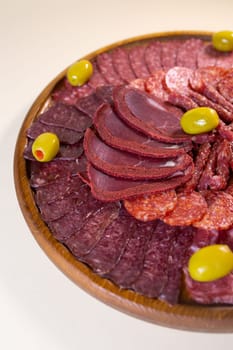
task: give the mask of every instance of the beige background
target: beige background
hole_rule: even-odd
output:
[[[180,0],[175,1],[163,0],[120,0],[116,1],[106,0],[62,0],[13,0],[0,0],[0,109],[1,117],[0,140],[0,197],[1,229],[0,270],[0,348],[6,350],[20,349],[29,350],[86,350],[95,349],[108,350],[125,349],[130,350],[153,349],[165,349],[196,350],[209,348],[216,350],[223,346],[232,348],[233,334],[228,335],[192,333],[163,328],[133,318],[112,309],[86,294],[66,278],[48,259],[32,237],[18,207],[14,191],[12,162],[15,142],[20,126],[27,111],[36,97],[49,81],[76,59],[98,48],[119,40],[138,35],[155,32],[186,29],[214,31],[233,28],[233,0],[196,0],[192,2]]]

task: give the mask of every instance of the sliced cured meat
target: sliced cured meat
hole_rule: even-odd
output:
[[[31,172],[30,185],[33,187],[39,187],[61,179],[62,177],[66,177],[68,178],[75,175],[79,172],[80,168],[79,163],[74,160],[69,161],[59,160],[52,160],[54,161],[46,162],[37,162],[35,161],[31,163]]]
[[[181,128],[179,119],[165,109],[165,107],[155,99],[148,94],[133,88],[117,87],[113,92],[114,103],[118,113],[121,118],[132,127],[159,141],[173,143],[190,142],[190,135],[185,134]]]
[[[138,132],[130,127],[122,121],[107,103],[99,108],[95,116],[94,121],[95,126],[99,134],[104,141],[111,146],[123,150],[140,155],[145,156],[159,158],[163,158],[176,156],[184,153],[184,150],[189,151],[191,144],[189,146],[184,144],[172,144],[160,142],[153,139],[143,134]]]
[[[224,277],[220,279],[216,280],[212,282],[198,282],[193,280],[190,276],[187,269],[185,269],[185,285],[187,293],[190,298],[198,303],[203,304],[233,304],[233,296],[232,292],[233,288],[233,272]]]
[[[129,85],[142,91],[145,91],[145,79],[139,78],[136,79],[132,81],[131,82]]]
[[[122,80],[128,83],[129,83],[136,78],[136,76],[130,64],[129,59],[128,53],[126,49],[121,47],[118,47],[112,51],[112,59],[114,67],[117,73],[118,73]]]
[[[206,66],[208,67],[203,67],[193,70],[193,71],[190,77],[190,84],[191,86],[194,90],[202,92],[203,85],[203,81],[204,82],[208,85],[215,87],[218,83],[225,75],[227,71],[226,69],[220,67],[212,66]]]
[[[153,194],[151,193],[161,192],[173,189],[183,184],[191,178],[193,171],[193,167],[188,167],[183,175],[172,177],[168,179],[155,181],[156,180],[136,180],[122,179],[110,176],[100,171],[95,168],[90,164],[88,164],[88,175],[93,196],[100,200],[105,201],[112,201],[125,199],[133,196],[137,196],[147,194]]]
[[[146,47],[144,55],[145,59],[145,62],[150,73],[150,74],[154,74],[154,72],[161,68],[161,43],[158,41],[151,41]]]
[[[120,286],[124,288],[130,288],[133,282],[137,279],[141,272],[143,268],[143,264],[144,260],[145,252],[150,241],[151,237],[154,227],[154,223],[141,223],[137,222],[132,234],[129,239],[121,256],[119,260],[112,270],[107,273],[106,277],[110,279],[115,283]]]
[[[112,60],[112,56],[110,53],[106,52],[103,53],[97,56],[97,64],[100,71],[107,83],[114,85],[119,85],[123,83],[125,83],[124,82],[117,73],[114,68]]]
[[[224,78],[220,80],[217,86],[217,88],[224,98],[231,103],[233,103],[233,69],[231,69],[224,77]]]
[[[174,238],[175,229],[172,229],[159,221],[153,231],[152,236],[145,254],[144,262],[142,271],[137,280],[133,284],[133,289],[137,292],[153,298],[159,296],[167,282],[168,253],[170,250],[171,243]]]
[[[198,221],[200,221],[207,211],[207,204],[205,198],[199,193],[194,191],[189,193],[181,193],[183,192],[177,194],[177,202],[175,208],[171,212],[167,213],[163,220],[166,224],[173,226],[188,226],[193,224]]]
[[[206,213],[201,220],[192,224],[196,227],[201,228],[208,230],[216,229],[217,230],[223,230],[227,229],[231,227],[233,223],[233,197],[229,194],[225,192],[221,191],[217,191],[217,192],[213,194],[210,198],[207,198],[208,208]]]
[[[221,244],[225,244],[229,246],[232,251],[233,251],[233,228],[230,228],[230,229],[222,231],[219,232],[218,242],[216,243]]]
[[[78,100],[75,104],[76,108],[77,108],[84,113],[92,120],[94,116],[95,112],[99,106],[103,103],[102,99],[101,99],[97,96],[96,92],[93,93],[85,97]],[[91,126],[91,121],[90,124]]]
[[[165,83],[168,90],[170,92],[176,91],[177,92],[186,94],[188,93],[190,76],[192,75],[193,70],[189,68],[185,67],[173,67],[167,71],[165,77]]]
[[[128,216],[124,210],[122,210],[114,221],[107,226],[101,238],[90,252],[89,254],[84,257],[85,262],[89,264],[93,269],[95,271],[102,275],[106,274],[113,269],[122,255],[130,237],[133,234],[135,226],[135,222]],[[90,233],[92,234],[92,230]]]
[[[112,104],[113,102],[113,88],[115,88],[111,85],[102,85],[104,86],[97,87],[96,90],[96,95],[100,98],[103,103],[107,103]]]
[[[217,50],[214,49],[212,44],[211,43],[203,46],[200,50],[198,54],[197,61],[197,66],[199,67],[216,66],[216,61],[219,54],[218,54]]]
[[[201,48],[203,47],[204,43],[203,41],[199,39],[192,38],[184,41],[179,47],[177,51],[176,61],[176,65],[179,66],[194,69],[197,67],[197,60],[198,54]]]
[[[96,62],[97,61],[92,61],[93,69],[93,73],[88,82],[88,86],[89,85],[94,89],[100,86],[107,84],[107,82],[103,75],[101,73]]]
[[[167,98],[168,102],[185,110],[186,111],[198,107],[198,104],[193,101],[190,97],[183,93],[179,93],[178,91],[174,91],[170,93],[169,93]]]
[[[93,92],[93,88],[88,84],[86,84],[80,87],[70,85],[66,78],[65,80],[64,78],[63,85],[58,87],[52,94],[52,96],[53,100],[59,102],[70,105],[74,105],[78,99],[86,96],[92,93]]]
[[[155,96],[163,101],[167,101],[168,97],[168,93],[165,89],[164,87],[165,77],[165,71],[163,70],[157,70],[155,71],[154,71],[153,75],[146,79],[145,82],[145,90],[149,93]]]
[[[112,203],[104,204],[99,202],[95,210],[89,207],[88,203],[84,203],[84,210],[82,209],[83,214],[84,212],[84,220],[79,220],[82,222],[82,226],[77,228],[77,230],[66,240],[66,244],[72,252],[76,257],[81,258],[88,261],[93,268],[94,266],[94,258],[92,262],[91,259],[85,258],[99,243],[108,228],[113,225],[117,219],[119,215],[119,211],[120,207],[119,203]]]
[[[177,40],[170,40],[172,41],[167,41],[161,42],[161,64],[164,69],[168,69],[177,65],[177,55],[179,48],[181,44],[181,41]]]
[[[49,125],[42,123],[38,120],[36,120],[27,131],[27,136],[31,139],[35,139],[41,134],[47,132],[55,133],[58,137],[61,143],[72,144],[78,143],[82,138],[83,136],[83,132],[80,132],[73,130],[68,129],[64,127],[60,127]]]
[[[190,165],[192,161],[191,157],[185,154],[175,158],[151,158],[143,157],[113,148],[109,146],[100,139],[98,137],[91,129],[88,129],[85,134],[84,143],[84,147],[87,158],[95,167],[112,176],[133,179],[160,179],[183,174],[184,170]]]
[[[230,52],[223,52],[219,53],[219,57],[218,55],[216,62],[216,66],[218,66],[226,68],[232,68],[233,66],[233,53],[232,51]]]
[[[41,123],[51,126],[62,127],[80,132],[84,131],[92,124],[92,120],[85,114],[81,112],[74,107],[60,103],[56,103],[45,112],[40,115],[38,119]]]
[[[124,200],[124,205],[127,211],[134,217],[138,220],[146,222],[154,220],[163,218],[166,214],[174,209],[176,205],[177,201],[177,196],[175,190],[171,190],[150,195],[145,195],[141,196],[131,199]]]
[[[137,78],[145,78],[149,76],[150,74],[145,62],[145,46],[143,45],[139,46],[134,46],[130,47],[129,52],[128,50],[129,60],[130,64],[134,73]]]

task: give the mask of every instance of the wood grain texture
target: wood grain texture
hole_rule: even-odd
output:
[[[44,89],[33,104],[25,118],[19,133],[15,148],[14,163],[14,171],[15,187],[19,204],[25,219],[35,239],[47,255],[56,265],[60,270],[76,284],[90,294],[105,303],[115,308],[132,316],[163,326],[192,331],[211,332],[233,332],[233,306],[206,306],[183,304],[171,306],[161,301],[144,297],[130,290],[122,290],[108,280],[100,277],[92,272],[86,265],[76,260],[68,250],[53,237],[45,223],[42,220],[39,211],[35,204],[32,190],[31,190],[27,176],[26,163],[23,156],[24,149],[27,142],[26,135],[26,131],[37,116],[45,107],[49,103],[51,94],[55,87],[65,75],[66,68]],[[123,45],[132,45],[147,41],[156,38],[163,39],[181,37],[200,37],[204,39],[209,39],[212,33],[191,31],[187,32],[178,32],[156,33],[124,40],[100,49],[83,58],[90,59],[101,53]]]

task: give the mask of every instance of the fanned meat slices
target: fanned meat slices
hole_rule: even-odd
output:
[[[129,61],[131,66],[134,73],[137,78],[145,78],[149,76],[150,74],[145,62],[145,58],[144,56],[146,47],[143,45],[141,46],[133,46],[129,49],[128,53],[129,57]]]
[[[112,51],[112,61],[115,69],[123,81],[129,83],[136,78],[136,76],[132,68],[131,67],[127,50],[121,47],[118,47]]]
[[[146,47],[144,55],[145,59],[145,62],[150,73],[151,74],[153,75],[155,71],[162,68],[161,63],[161,43],[158,41],[151,41]]]
[[[98,68],[106,81],[107,81],[107,83],[114,85],[120,85],[125,82],[121,79],[121,78],[117,73],[113,65],[112,57],[111,53],[107,52],[105,52],[97,56],[97,64]]]
[[[176,61],[176,65],[193,69],[197,68],[197,57],[200,50],[203,46],[204,44],[202,40],[200,39],[192,38],[184,41],[179,47],[177,52]]]

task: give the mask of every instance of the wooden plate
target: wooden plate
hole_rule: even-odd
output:
[[[41,218],[40,214],[34,200],[32,191],[30,187],[27,175],[26,163],[23,156],[24,149],[27,142],[26,135],[26,131],[33,121],[49,102],[50,96],[55,87],[65,75],[66,68],[44,89],[33,104],[25,118],[18,136],[15,150],[14,165],[14,175],[16,191],[20,206],[25,219],[33,235],[40,246],[61,271],[80,287],[101,301],[121,311],[144,320],[157,324],[169,327],[194,331],[215,332],[233,332],[233,306],[205,306],[180,304],[171,306],[161,301],[144,297],[130,290],[122,290],[108,280],[100,277],[94,273],[84,264],[76,260],[68,250],[54,238],[46,225]],[[133,38],[118,42],[103,48],[85,56],[86,59],[90,59],[101,53],[122,45],[131,45],[135,43],[139,43],[156,38],[163,39],[191,37],[195,37],[205,39],[210,39],[211,33],[207,32],[202,32],[190,31],[188,32],[171,32],[152,34]]]

